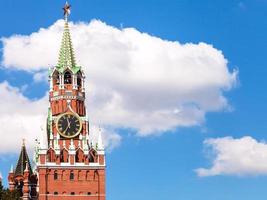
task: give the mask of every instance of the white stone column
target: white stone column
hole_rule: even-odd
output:
[[[50,76],[50,80],[49,78],[50,84],[50,92],[53,91],[53,76]]]
[[[77,75],[74,75],[73,73],[72,77],[72,81],[73,89],[77,89]]]
[[[64,89],[64,75],[62,74],[59,75],[60,81],[60,87],[58,88],[63,89]]]
[[[84,78],[83,76],[81,82],[82,92],[86,91],[85,90],[84,85]]]

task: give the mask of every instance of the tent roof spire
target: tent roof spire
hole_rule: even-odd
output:
[[[64,11],[64,20],[65,18],[64,30],[61,45],[60,49],[58,62],[57,67],[58,70],[62,72],[67,68],[68,68],[74,72],[75,74],[81,68],[76,65],[74,51],[71,39],[70,31],[69,29],[68,16],[70,15],[70,11],[71,5],[67,4],[69,3],[67,1],[63,9]]]
[[[30,172],[30,174],[32,174],[32,170],[30,165],[30,161],[26,150],[25,143],[25,139],[23,139],[22,147],[21,150],[20,154],[15,170],[15,176],[19,175],[23,175],[25,169],[28,167],[28,169]]]

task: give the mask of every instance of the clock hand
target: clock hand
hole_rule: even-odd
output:
[[[69,127],[67,126],[65,130],[64,129],[63,133],[64,135]]]

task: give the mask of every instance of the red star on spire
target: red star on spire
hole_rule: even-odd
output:
[[[67,17],[69,14],[70,16],[70,11],[71,5],[67,4],[69,3],[67,1],[65,5],[63,8],[64,12],[64,16]]]

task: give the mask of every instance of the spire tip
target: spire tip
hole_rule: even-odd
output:
[[[69,2],[67,1],[66,0],[65,6],[63,8],[64,13],[64,17],[67,22],[68,19],[69,14],[70,16],[70,11],[71,5],[67,3]]]

